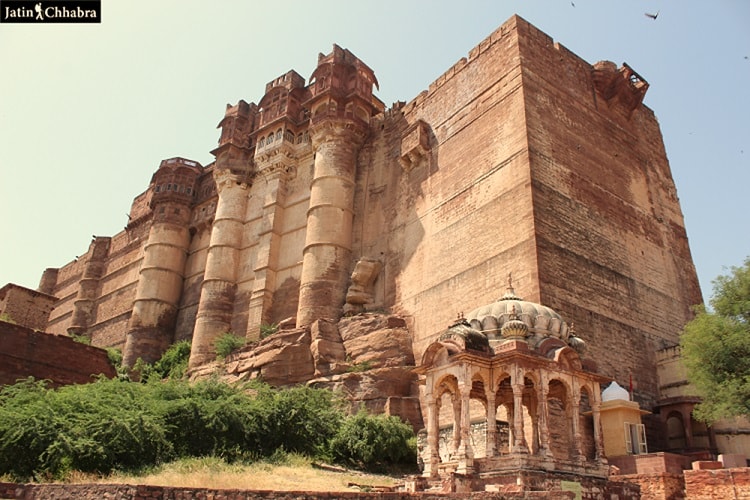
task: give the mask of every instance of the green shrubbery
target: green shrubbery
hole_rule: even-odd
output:
[[[18,480],[40,480],[61,479],[74,470],[104,474],[115,470],[135,471],[179,458],[215,456],[230,462],[269,458],[281,452],[297,452],[318,460],[335,460],[369,469],[395,463],[416,463],[412,429],[395,418],[366,415],[361,412],[354,416],[347,416],[340,400],[330,391],[305,387],[277,390],[261,384],[236,386],[211,379],[193,383],[180,379],[151,376],[147,383],[101,379],[92,384],[48,389],[43,382],[27,381],[0,389],[0,475],[7,474]],[[165,361],[158,371],[169,372],[178,364]]]
[[[242,347],[247,343],[245,338],[238,336],[231,332],[225,332],[217,338],[214,345],[218,360],[224,358],[234,351]]]
[[[389,468],[395,465],[416,465],[416,439],[411,428],[396,417],[381,415],[371,415],[361,409],[358,413],[345,419],[341,427],[330,442],[330,448],[335,461],[367,470],[376,471]]]

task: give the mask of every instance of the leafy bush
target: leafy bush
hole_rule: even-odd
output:
[[[156,399],[162,402],[158,411],[164,423],[168,439],[173,445],[177,456],[219,456],[230,462],[254,457],[259,454],[257,444],[263,438],[257,434],[259,413],[256,401],[245,392],[241,387],[228,385],[216,379],[210,379],[191,384],[182,381],[172,380],[165,383],[152,384]]]
[[[279,391],[267,387],[259,390],[256,400],[260,414],[257,448],[265,457],[280,448],[286,451],[322,457],[326,454],[329,440],[335,435],[344,417],[343,402],[330,391],[301,386]]]
[[[146,384],[102,378],[93,383],[50,389],[44,383],[29,380],[0,389],[0,475],[23,481],[63,479],[73,471],[102,474],[115,470],[136,471],[179,458],[215,456],[228,462],[266,460],[279,462],[297,453],[321,460],[334,459],[368,469],[414,460],[414,448],[408,444],[412,429],[393,417],[374,417],[362,412],[347,418],[342,400],[330,391],[305,387],[277,390],[264,385],[227,385],[217,378],[191,383],[183,379],[171,378],[163,379],[154,372]],[[161,367],[180,365],[164,362]]]
[[[330,443],[331,451],[335,461],[343,463],[368,470],[381,470],[390,466],[400,464],[416,465],[416,442],[412,428],[395,416],[371,415],[361,408],[357,414],[347,417]]]
[[[231,332],[227,332],[220,335],[216,340],[214,345],[218,360],[219,359],[223,359],[234,351],[242,347],[246,344],[246,338],[235,335]]]
[[[63,477],[72,470],[91,472],[107,472],[115,468],[134,468],[146,463],[155,463],[171,455],[171,445],[165,438],[164,430],[158,417],[151,412],[149,401],[144,396],[144,386],[113,380],[102,379],[93,384],[63,387],[56,390],[48,390],[43,382],[28,381],[4,388],[0,393],[0,473],[7,473],[17,478],[54,479]]]
[[[86,345],[91,345],[91,338],[85,335],[74,334],[70,334],[70,338],[71,337],[73,341]]]
[[[159,360],[154,363],[152,371],[162,379],[173,378],[180,378],[184,376],[187,370],[191,349],[190,341],[185,340],[174,343],[166,350]]]
[[[106,349],[108,360],[113,367],[117,370],[119,370],[122,364],[122,360],[123,358],[122,353],[119,348],[110,347]]]

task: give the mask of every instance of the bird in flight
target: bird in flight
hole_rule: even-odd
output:
[[[649,12],[644,13],[644,15],[652,19],[656,20],[658,16],[660,11],[656,11],[658,12],[656,14],[648,13]]]

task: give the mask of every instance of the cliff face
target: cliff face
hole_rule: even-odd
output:
[[[112,237],[95,237],[85,255],[61,268],[45,272],[40,291],[58,298],[45,329],[50,332],[87,334],[95,345],[124,347],[129,364],[139,357],[153,359],[173,340],[192,339],[191,371],[200,374],[214,369],[214,340],[228,330],[255,342],[226,364],[227,377],[259,377],[281,384],[308,382],[363,389],[356,399],[378,408],[401,405],[407,415],[419,392],[406,367],[418,365],[427,346],[461,313],[499,298],[509,272],[521,297],[553,307],[572,322],[604,374],[626,384],[632,374],[636,398],[648,407],[657,397],[654,351],[674,342],[700,295],[680,209],[656,117],[641,103],[649,84],[629,66],[585,62],[523,20],[513,16],[414,99],[387,109],[372,93],[378,83],[372,70],[348,50],[337,47],[320,57],[309,83],[293,70],[269,82],[258,104],[241,101],[225,110],[215,162],[205,167],[182,157],[162,161],[146,191],[134,200],[127,228]],[[260,340],[261,325],[289,324],[274,336]],[[360,315],[385,310],[394,316]]]

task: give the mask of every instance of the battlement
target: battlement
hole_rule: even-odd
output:
[[[169,167],[167,166],[183,165],[189,167],[193,167],[198,169],[202,169],[202,167],[199,162],[198,162],[180,157],[175,157],[170,159],[162,160],[159,167],[160,168]]]
[[[283,87],[290,91],[295,88],[301,88],[305,87],[305,79],[294,70],[291,70],[286,73],[267,83],[265,89],[266,94],[276,87]]]

